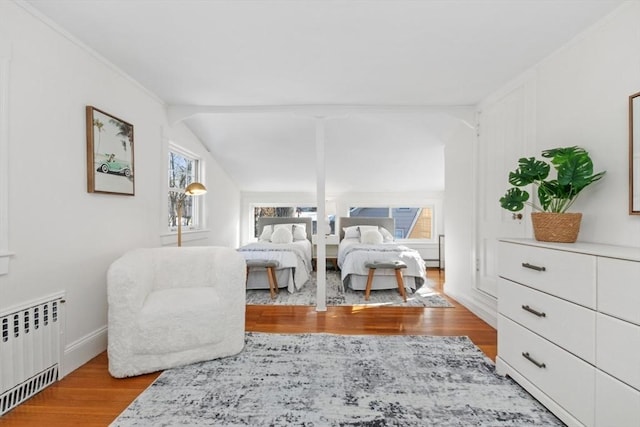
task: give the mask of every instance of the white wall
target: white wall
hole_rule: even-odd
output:
[[[197,244],[234,246],[238,245],[239,192],[191,132],[182,125],[171,126],[166,120],[165,107],[157,98],[101,59],[12,2],[1,1],[0,6],[0,31],[11,47],[9,95],[9,187],[8,204],[9,224],[8,249],[16,254],[11,259],[8,274],[0,276],[0,311],[60,291],[66,291],[66,326],[64,372],[69,372],[106,348],[106,322],[107,312],[105,275],[110,262],[131,248],[160,246],[166,227],[166,143],[171,140],[199,154],[207,164],[207,231]],[[84,113],[86,105],[93,105],[134,125],[135,157],[135,197],[86,193],[86,138]]]
[[[628,216],[629,202],[629,166],[628,97],[640,90],[640,2],[634,1],[624,5],[589,31],[541,63],[537,68],[537,151],[558,146],[579,145],[587,149],[592,156],[596,171],[606,170],[607,174],[600,182],[585,190],[570,211],[583,212],[583,220],[578,240],[640,247],[640,216]]]
[[[523,131],[533,133],[533,152],[522,155],[538,155],[542,150],[559,146],[578,145],[587,149],[593,158],[596,171],[606,170],[607,174],[600,182],[585,190],[570,211],[584,213],[579,240],[626,246],[640,247],[640,216],[628,216],[629,181],[628,97],[640,89],[640,1],[628,2],[566,45],[514,80],[533,79],[536,103],[535,127]],[[473,141],[461,140],[446,147],[446,168],[447,244],[446,249],[447,269],[445,290],[490,323],[495,324],[495,302],[475,289],[474,276],[475,218],[468,216],[475,208],[463,193],[472,188],[473,170],[477,156],[472,156]],[[508,176],[509,169],[504,171],[504,177]],[[511,81],[497,92],[511,85]]]

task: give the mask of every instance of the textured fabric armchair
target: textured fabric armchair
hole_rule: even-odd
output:
[[[131,251],[114,261],[107,272],[108,298],[108,345],[109,371],[113,377],[127,377],[183,365],[238,354],[244,346],[245,316],[245,260],[235,249],[221,247],[172,247],[140,249]]]

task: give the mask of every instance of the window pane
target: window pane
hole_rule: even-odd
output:
[[[184,195],[181,191],[191,183],[197,181],[198,164],[198,160],[174,151],[169,151],[168,178],[168,223],[169,229],[175,229],[178,224],[178,201],[183,198],[181,217],[181,227],[197,227],[197,207],[193,197]]]
[[[392,208],[392,216],[395,220],[396,231],[395,229],[396,238],[409,239],[432,239],[432,214],[430,208]]]
[[[395,221],[394,237],[397,239],[424,239],[431,240],[433,235],[432,207],[426,207],[419,208],[413,207],[401,207],[397,208],[379,207],[350,207],[350,217],[387,217],[391,216]]]
[[[170,151],[169,154],[169,189],[183,189],[191,183],[196,181],[197,160],[189,158],[178,153]]]
[[[183,202],[181,217],[181,223],[182,227],[191,227],[195,226],[195,219],[193,201],[193,196],[186,196]],[[177,228],[178,214],[177,210],[179,193],[173,192],[169,192],[168,200],[169,206],[169,228]]]
[[[375,218],[384,217],[389,217],[389,207],[351,207],[349,215],[351,217],[377,217]]]
[[[289,207],[254,207],[254,237],[258,237],[258,227],[257,225],[259,217],[307,217],[312,218],[312,234],[316,234],[317,224],[317,207],[298,207],[293,206]]]

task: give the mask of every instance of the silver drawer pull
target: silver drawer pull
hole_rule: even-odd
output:
[[[528,352],[523,352],[522,355],[523,357],[532,363],[539,368],[546,368],[546,367],[545,363],[541,363],[537,361],[530,356]]]
[[[527,305],[522,305],[522,309],[539,317],[546,317],[546,313],[538,311],[534,309],[533,309]]]
[[[546,269],[544,266],[537,266],[532,264],[526,263],[522,263],[522,267],[523,267],[537,271],[543,272],[547,270]]]

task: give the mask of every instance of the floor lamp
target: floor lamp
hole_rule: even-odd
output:
[[[178,194],[177,206],[178,228],[177,246],[180,247],[182,246],[182,233],[181,228],[182,216],[182,212],[184,201],[187,196],[196,196],[205,194],[207,191],[206,187],[202,184],[197,182],[193,182],[186,187],[184,193]]]

